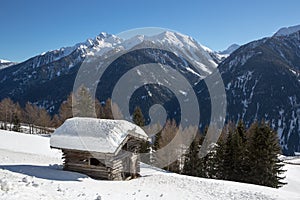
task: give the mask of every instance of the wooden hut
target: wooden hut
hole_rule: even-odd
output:
[[[77,117],[66,120],[63,125],[58,128],[51,136],[50,144],[51,148],[61,149],[63,153],[64,165],[64,170],[74,171],[76,172],[83,173],[93,178],[111,180],[123,180],[133,178],[137,176],[140,170],[138,150],[142,142],[147,141],[148,138],[145,132],[139,127],[127,121],[121,120],[108,120],[92,118],[81,118]]]

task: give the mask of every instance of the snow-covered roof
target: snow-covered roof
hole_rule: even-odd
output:
[[[77,117],[66,120],[51,136],[50,146],[55,148],[70,149],[87,151],[107,153],[115,153],[118,148],[125,138],[129,135],[142,139],[147,140],[148,136],[141,128],[127,121],[123,120],[113,120],[90,118],[82,118]]]

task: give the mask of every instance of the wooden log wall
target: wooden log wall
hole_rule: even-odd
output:
[[[140,145],[139,144],[140,141],[133,138],[129,138],[126,140],[126,144],[122,144],[129,150],[131,150],[134,152],[130,152],[126,150],[119,150],[117,155],[106,153],[92,152],[75,150],[63,149],[64,169],[65,170],[73,171],[85,174],[93,178],[99,179],[118,180],[124,180],[131,176],[136,176],[140,171],[140,161],[139,156],[135,153]],[[100,162],[99,165],[91,165],[91,158],[95,158]]]

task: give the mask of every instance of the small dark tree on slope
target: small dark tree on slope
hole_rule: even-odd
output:
[[[16,115],[14,115],[13,122],[13,126],[12,130],[18,132],[20,132],[21,125],[20,124],[20,120],[18,116]]]

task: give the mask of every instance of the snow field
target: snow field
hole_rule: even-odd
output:
[[[71,199],[101,200],[136,199],[162,200],[171,199],[205,199],[203,200],[230,199],[300,199],[300,184],[299,180],[300,170],[300,165],[290,164],[285,165],[288,170],[286,180],[289,184],[279,189],[270,188],[261,186],[218,180],[207,179],[192,177],[170,173],[152,167],[141,163],[141,178],[128,181],[103,181],[91,179],[85,175],[61,170],[61,153],[57,150],[49,149],[49,137],[34,135],[29,135],[5,131],[0,131],[0,199],[6,200],[25,199],[53,199],[57,200],[64,199],[68,200]]]

